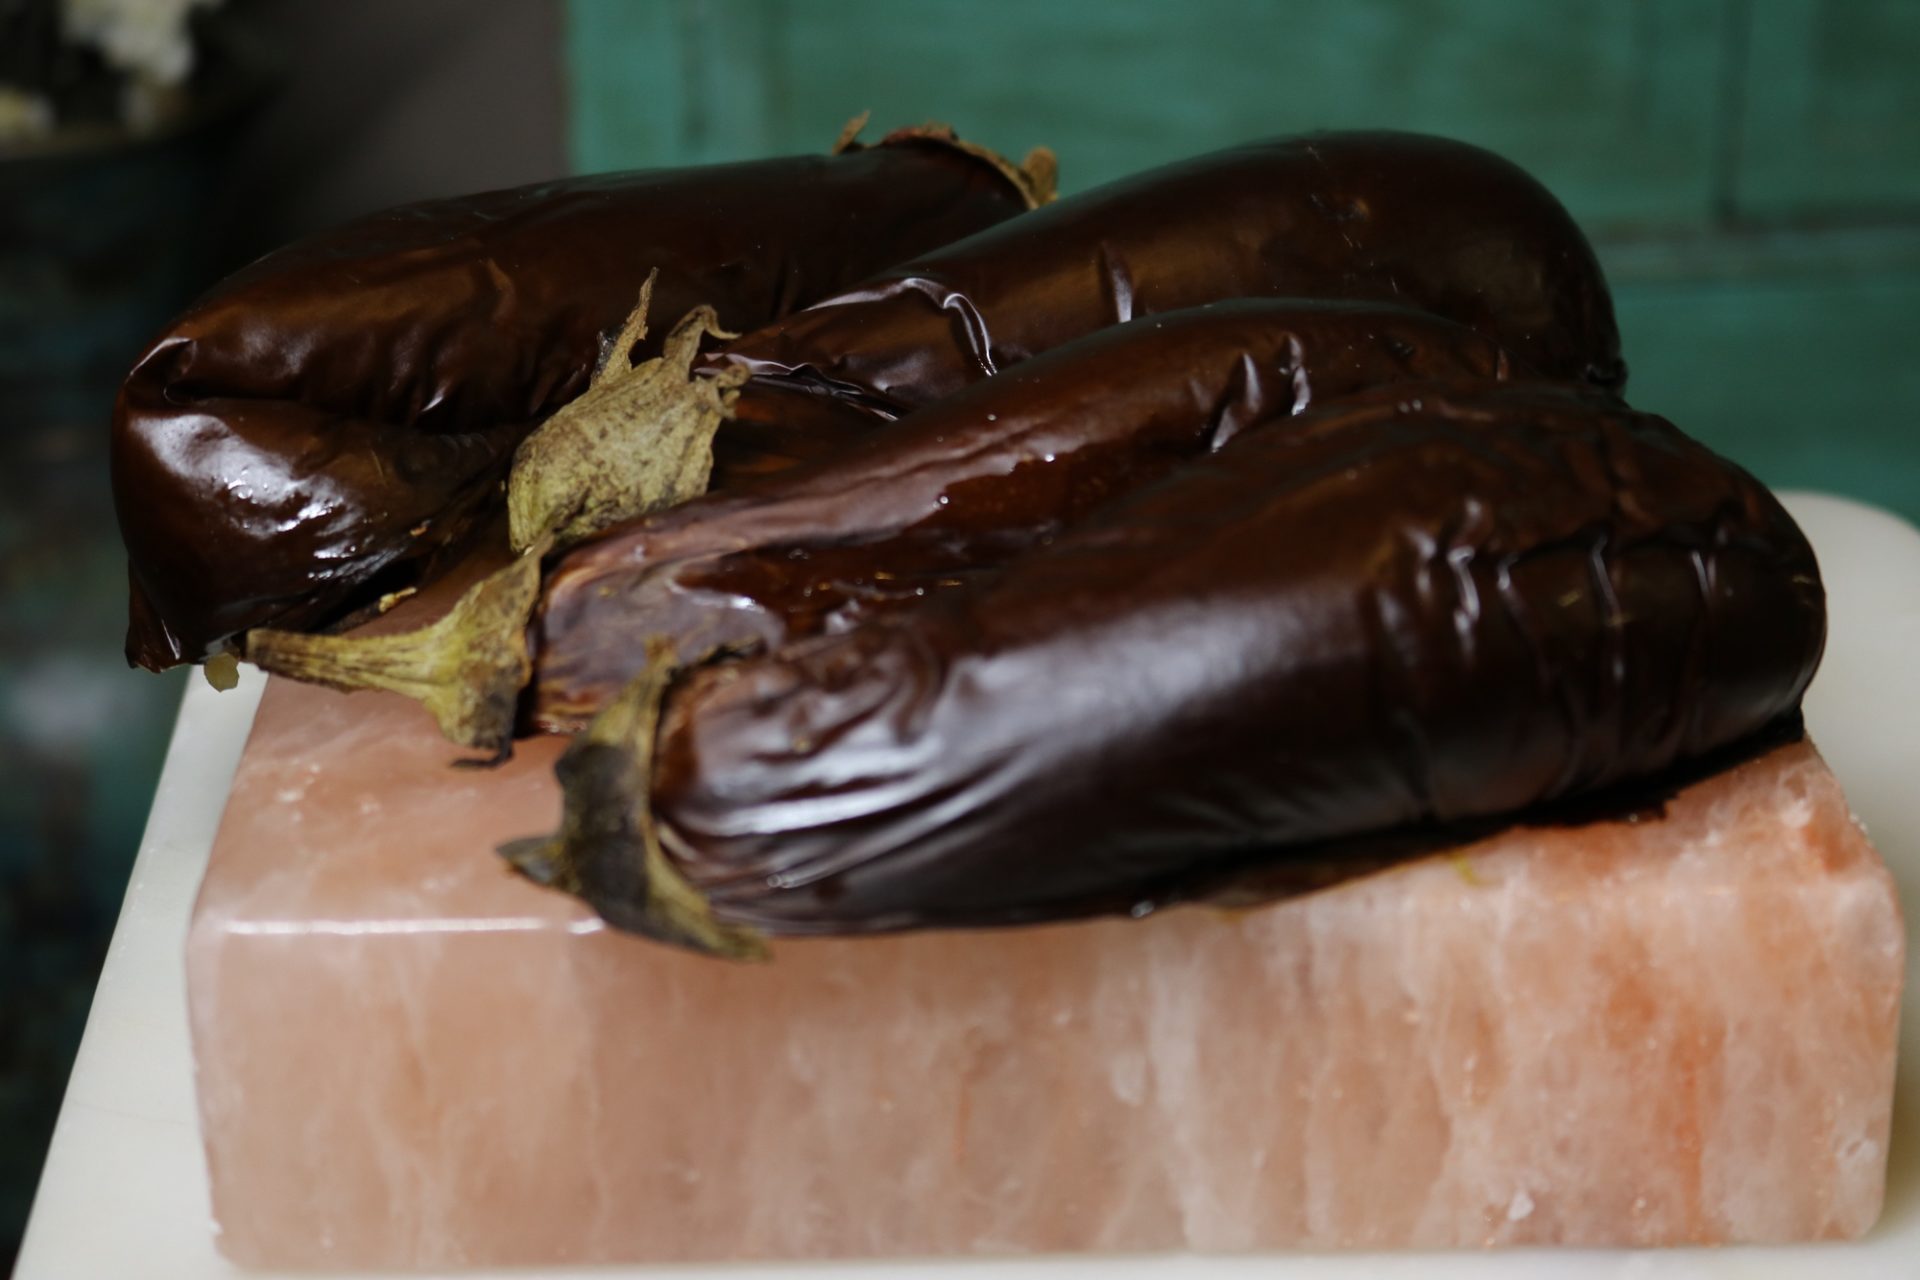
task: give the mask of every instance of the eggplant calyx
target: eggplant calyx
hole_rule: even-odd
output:
[[[719,921],[705,897],[683,875],[664,850],[651,805],[652,766],[662,704],[678,667],[668,645],[650,641],[647,666],[574,739],[555,766],[563,790],[563,818],[558,834],[512,841],[498,847],[503,857],[532,880],[580,897],[616,928],[704,954],[734,960],[765,960],[768,954],[764,937],[756,930]]]
[[[633,366],[632,350],[645,336],[656,272],[649,275],[638,302],[585,391],[524,440],[515,453],[508,484],[509,539],[515,551],[523,551],[547,537],[563,549],[614,524],[683,502],[706,492],[711,473],[713,436],[732,408],[748,370],[729,367],[710,377],[693,373],[703,338],[736,336],[721,328],[713,308],[702,305],[689,312],[665,338],[660,356]]]
[[[998,152],[961,138],[951,126],[942,122],[930,121],[921,125],[904,127],[888,133],[877,146],[894,145],[906,143],[929,143],[948,147],[985,163],[1013,186],[1030,210],[1052,202],[1057,196],[1058,161],[1054,152],[1046,146],[1035,146],[1017,166]],[[829,152],[835,155],[864,148],[857,138],[872,114],[865,111],[848,121]]]
[[[399,693],[424,704],[445,737],[459,745],[492,752],[496,761],[508,756],[519,695],[533,675],[526,631],[540,591],[541,546],[478,582],[439,620],[413,631],[388,635],[317,635],[267,629],[250,631],[245,638],[246,660],[270,672],[343,691],[378,689]]]

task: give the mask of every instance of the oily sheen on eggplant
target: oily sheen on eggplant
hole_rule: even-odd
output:
[[[1609,292],[1592,248],[1559,201],[1519,166],[1470,144],[1418,134],[1358,131],[1273,138],[1166,165],[1056,202],[1035,214],[932,250],[732,343],[714,357],[714,367],[749,370],[735,416],[715,440],[715,485],[720,488],[795,461],[829,456],[861,432],[1081,336],[1134,318],[1235,297],[1295,297],[1370,300],[1428,310],[1478,330],[1542,375],[1620,391],[1626,376]],[[808,395],[828,397],[832,407],[802,403]]]
[[[695,668],[665,692],[647,799],[672,864],[725,929],[801,934],[1008,923],[1119,909],[1250,852],[1496,815],[1646,777],[1753,736],[1795,710],[1823,649],[1824,600],[1815,558],[1801,533],[1765,487],[1658,418],[1563,386],[1387,386],[1230,441],[976,585],[760,656]],[[639,864],[601,837],[565,868],[569,886],[613,919],[631,921]]]
[[[1034,201],[1021,173],[937,130],[905,130],[872,147],[730,165],[596,176],[409,206],[371,216],[272,253],[213,288],[150,344],[124,383],[114,419],[112,461],[116,508],[132,565],[129,660],[154,669],[200,659],[237,633],[264,624],[297,629],[325,625],[428,572],[499,509],[499,486],[518,441],[586,386],[607,335],[625,320],[651,271],[653,327],[635,358],[656,354],[660,336],[691,307],[709,306],[729,330],[751,329],[897,262],[1015,215]]]
[[[644,638],[666,638],[684,661],[721,646],[775,645],[949,590],[1070,528],[1092,510],[1261,424],[1302,412],[1373,385],[1418,379],[1501,380],[1512,364],[1498,344],[1471,329],[1423,312],[1372,303],[1242,300],[1134,320],[1079,339],[925,408],[824,462],[792,469],[741,490],[717,492],[620,528],[571,552],[549,573],[534,628],[533,722],[548,731],[576,729],[637,674],[647,659]]]

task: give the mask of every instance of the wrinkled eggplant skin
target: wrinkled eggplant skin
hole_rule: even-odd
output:
[[[1527,172],[1488,151],[1456,141],[1397,132],[1333,132],[1257,142],[1158,168],[1052,204],[1033,215],[937,249],[731,344],[715,359],[753,372],[741,402],[761,428],[735,439],[723,430],[716,443],[717,476],[775,465],[782,446],[751,401],[786,383],[822,392],[842,420],[897,416],[1073,339],[1129,319],[1235,297],[1310,297],[1381,301],[1425,309],[1475,328],[1544,376],[1621,391],[1626,376],[1609,292],[1592,248],[1562,205]],[[794,457],[809,450],[805,431],[789,434]]]
[[[1424,312],[1370,303],[1242,300],[1131,321],[1070,343],[913,414],[820,464],[791,470],[740,490],[718,492],[623,527],[571,552],[550,574],[533,632],[538,663],[531,721],[545,731],[572,731],[637,673],[645,653],[630,637],[665,636],[688,661],[718,646],[775,645],[954,588],[1085,518],[1090,511],[1225,443],[1241,431],[1381,383],[1419,379],[1494,380],[1506,377],[1512,362],[1497,344],[1474,331]]]
[[[763,324],[887,266],[1020,213],[1025,197],[990,164],[933,141],[893,141],[840,154],[592,177],[410,206],[365,218],[269,255],[216,286],[151,343],[125,382],[114,418],[112,460],[117,512],[130,554],[134,595],[129,660],[154,669],[201,658],[228,636],[261,624],[298,629],[328,623],[428,566],[492,513],[512,449],[543,418],[583,390],[606,337],[631,312],[648,271],[658,268],[650,334],[635,359],[650,357],[675,319],[706,303],[736,332]]]
[[[1384,387],[1294,419],[1284,430],[1251,430],[1014,563],[988,582],[763,656],[696,668],[673,689],[658,743],[653,803],[674,854],[724,918],[780,932],[844,932],[1016,922],[1100,910],[1171,877],[1200,877],[1240,854],[1501,815],[1643,778],[1734,744],[1795,711],[1824,645],[1824,599],[1814,556],[1798,529],[1766,488],[1659,419],[1564,387],[1514,383],[1503,387]]]
[[[876,412],[853,401],[817,394],[802,384],[782,379],[749,380],[740,390],[729,417],[714,436],[710,492],[727,492],[753,486],[781,476],[790,469],[824,463],[846,450],[857,447],[900,415]]]

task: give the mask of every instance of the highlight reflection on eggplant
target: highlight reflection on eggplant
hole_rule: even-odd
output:
[[[1386,386],[1230,441],[973,586],[766,654],[696,667],[665,691],[657,737],[636,744],[643,796],[596,793],[602,805],[643,803],[659,844],[720,925],[779,934],[1015,923],[1121,909],[1149,888],[1159,900],[1247,852],[1507,813],[1649,775],[1740,741],[1794,711],[1822,652],[1825,607],[1815,560],[1802,534],[1764,486],[1659,419],[1565,387]],[[607,844],[544,846],[543,866],[623,927],[656,934],[634,894],[634,853]],[[570,828],[594,828],[590,790],[569,786]]]

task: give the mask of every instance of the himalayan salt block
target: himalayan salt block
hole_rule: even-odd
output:
[[[1684,790],[1659,819],[1511,832],[1290,901],[1235,913],[1207,908],[1027,929],[782,942],[762,967],[710,961],[607,930],[576,901],[516,879],[490,849],[555,823],[554,742],[532,743],[500,771],[456,771],[421,711],[387,695],[342,695],[275,681],[266,692],[194,915],[187,958],[198,1089],[221,1247],[235,1262],[272,1267],[394,1267],[1116,1251],[1784,1241],[1859,1236],[1880,1211],[1888,1136],[1904,934],[1890,879],[1812,746],[1789,745]]]

